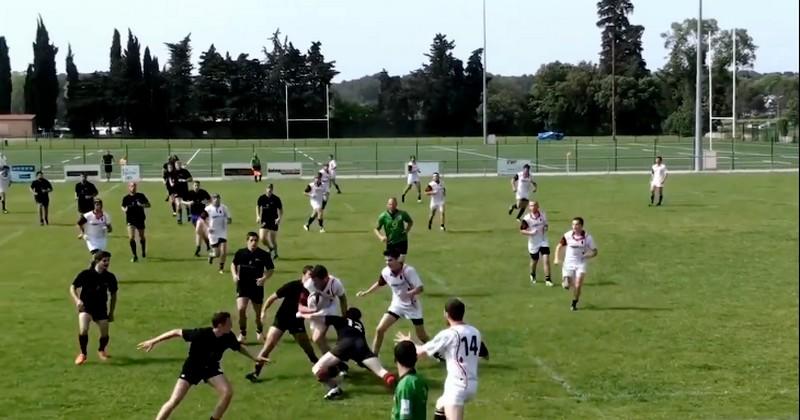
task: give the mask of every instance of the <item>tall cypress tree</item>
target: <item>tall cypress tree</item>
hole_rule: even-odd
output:
[[[138,131],[143,120],[143,104],[144,97],[142,89],[143,75],[140,53],[140,44],[129,28],[128,33],[127,45],[122,62],[124,66],[123,77],[125,90],[124,111],[124,120],[130,124],[134,132]]]
[[[9,114],[11,111],[11,101],[12,89],[11,72],[9,54],[9,50],[4,37],[0,36],[0,114]]]
[[[85,107],[85,102],[78,70],[74,62],[74,55],[69,44],[66,60],[67,83],[65,99],[67,111],[66,113],[68,126],[74,136],[87,136],[90,132],[90,122],[87,117],[87,113]]]
[[[125,67],[122,56],[121,37],[119,31],[115,28],[113,32],[109,56],[109,70],[108,81],[109,85],[107,86],[105,102],[110,108],[105,111],[107,122],[113,125],[119,125],[123,117],[127,90],[124,77]]]
[[[167,43],[166,45],[170,53],[169,66],[165,76],[169,87],[170,113],[170,119],[179,120],[188,118],[192,112],[191,94],[192,92],[192,78],[191,74],[192,70],[190,38],[191,34],[188,34],[185,38],[176,43]]]
[[[56,70],[55,57],[59,49],[50,43],[49,35],[41,17],[38,18],[36,41],[33,45],[34,54],[33,73],[31,83],[34,108],[33,110],[36,115],[37,126],[49,132],[53,128],[57,109],[57,100],[59,92],[59,88]]]
[[[24,110],[25,114],[34,114],[36,109],[33,82],[33,77],[34,71],[33,64],[29,64],[26,70],[24,85]]]
[[[631,0],[601,0],[597,3],[598,15],[597,26],[603,29],[601,37],[600,70],[602,74],[611,74],[612,52],[612,42],[614,46],[614,54],[615,74],[619,76],[627,76],[639,79],[649,74],[645,61],[642,56],[643,49],[641,40],[644,30],[644,26],[631,24],[627,16],[633,12],[634,8]]]

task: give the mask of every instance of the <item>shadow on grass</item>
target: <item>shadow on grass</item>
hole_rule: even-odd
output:
[[[448,229],[445,233],[452,234],[478,234],[491,233],[495,231],[492,229]]]
[[[608,286],[615,286],[619,284],[613,281],[599,281],[597,282],[587,282],[586,285],[591,287],[592,286],[601,286],[599,287]]]
[[[49,223],[48,226],[65,227],[74,227],[77,225],[74,223]]]
[[[487,292],[459,292],[455,293],[433,292],[426,292],[422,295],[424,296],[441,298],[462,297],[487,297],[491,294]]]
[[[200,261],[204,261],[207,259],[200,257],[179,257],[175,258],[171,257],[148,257],[143,259],[144,261],[161,262],[177,262]]]
[[[658,307],[648,307],[626,306],[605,306],[589,305],[585,305],[584,307],[578,309],[601,311],[666,311],[672,311],[672,308]]]
[[[122,285],[140,285],[163,284],[175,284],[184,283],[186,282],[175,280],[149,279],[139,279],[129,280],[125,279],[118,282]]]
[[[186,358],[168,357],[152,357],[143,354],[139,357],[117,356],[112,356],[106,365],[113,366],[136,366],[147,365],[164,364],[175,365],[176,374],[180,368],[180,365]]]

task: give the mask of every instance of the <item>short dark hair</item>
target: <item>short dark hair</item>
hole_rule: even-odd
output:
[[[355,321],[360,321],[362,314],[360,310],[358,308],[354,307],[349,307],[345,313],[345,317]]]
[[[416,347],[414,343],[410,341],[401,341],[395,345],[394,350],[394,354],[395,362],[407,368],[414,368],[418,359]]]
[[[312,271],[314,267],[311,265],[305,265],[304,267],[303,265],[302,273],[305,274]]]
[[[523,168],[528,169],[532,168],[531,167],[530,165],[526,163],[526,164],[523,165]]]
[[[465,311],[465,306],[463,302],[457,298],[451,298],[446,302],[445,307],[445,311],[452,321],[462,321],[464,317]]]
[[[41,171],[37,171],[36,174],[36,176],[41,175],[43,175],[43,172]]]
[[[323,278],[327,278],[329,274],[327,269],[325,266],[321,265],[317,265],[312,268],[311,272],[312,278],[323,279]]]
[[[94,253],[93,256],[93,261],[96,263],[106,258],[111,258],[111,253],[107,251],[103,250]]]
[[[663,160],[662,156],[658,155],[660,156],[656,156],[656,160]]]
[[[213,314],[212,319],[212,325],[213,327],[217,327],[223,324],[228,321],[231,317],[231,314],[228,312],[221,311],[223,312],[217,312]]]
[[[275,186],[271,183],[267,185],[267,189],[273,189],[274,187]]]
[[[254,238],[258,239],[258,234],[256,232],[250,231],[249,231],[246,236],[248,240],[251,238],[256,237]]]
[[[399,251],[397,249],[391,248],[393,249],[388,249],[383,252],[384,257],[390,257],[394,259],[399,259],[400,255],[401,255]]]
[[[582,227],[584,224],[584,219],[581,217],[577,216],[572,219],[573,221],[577,221]]]

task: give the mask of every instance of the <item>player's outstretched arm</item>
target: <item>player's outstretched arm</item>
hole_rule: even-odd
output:
[[[356,293],[356,297],[362,297],[366,296],[371,293],[375,290],[381,287],[381,285],[379,281],[375,281],[367,290],[361,290]]]
[[[109,318],[109,322],[113,322],[114,318],[114,314],[117,301],[117,294],[118,293],[114,292],[110,294],[109,310],[108,314]]]
[[[271,306],[278,298],[277,294],[273,292],[266,300],[263,306],[260,314],[260,318],[263,320],[265,318],[267,310],[268,310]]]
[[[175,329],[166,332],[158,336],[142,342],[137,345],[137,349],[147,352],[151,351],[155,346],[155,345],[159,343],[173,338],[179,337],[183,334],[181,329]]]
[[[343,293],[340,297],[339,295],[339,300],[342,316],[344,317],[346,312],[348,308],[348,303],[346,294]]]
[[[255,356],[248,350],[246,346],[242,345],[239,349],[238,352],[243,355],[244,355],[256,363],[271,363],[271,360],[268,358],[260,356]]]

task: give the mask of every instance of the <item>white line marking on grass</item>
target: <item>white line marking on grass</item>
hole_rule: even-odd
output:
[[[310,160],[314,163],[318,165],[321,164],[311,156],[299,149],[295,149],[296,151]]]
[[[198,148],[194,153],[189,159],[186,163],[187,168],[188,167],[196,156],[197,156],[202,149]]]
[[[42,168],[44,169],[48,169],[51,168],[51,165],[46,165]]]
[[[763,163],[772,163],[788,165],[792,165],[792,163],[783,161],[776,160],[772,161],[768,160],[762,160]]]
[[[350,203],[345,202],[343,204],[348,210],[352,212],[356,210],[349,204]]]
[[[572,397],[577,399],[581,401],[585,401],[588,397],[586,395],[575,388],[565,379],[557,372],[544,363],[539,357],[535,357],[534,361],[538,367],[548,375],[551,379],[553,381],[557,383]]]
[[[498,157],[481,153],[469,151],[469,150],[456,149],[451,147],[441,146],[435,145],[430,147],[440,150],[468,154],[481,157],[489,158],[494,160],[498,159]],[[561,168],[553,166],[541,164],[538,164],[538,166],[543,168],[550,169],[560,170]],[[499,159],[508,159],[503,157],[499,157]]]
[[[4,245],[22,234],[29,229],[33,227],[32,225],[27,225],[6,236],[0,240],[0,248]],[[74,201],[71,201],[69,205],[55,213],[49,216],[59,217],[65,213],[71,210],[75,210]],[[122,185],[121,183],[115,185],[105,192],[109,193],[117,188]]]
[[[62,160],[61,163],[67,163],[71,160],[67,159],[66,160]]]
[[[91,152],[87,153],[87,156],[91,156],[94,155],[94,152]]]

